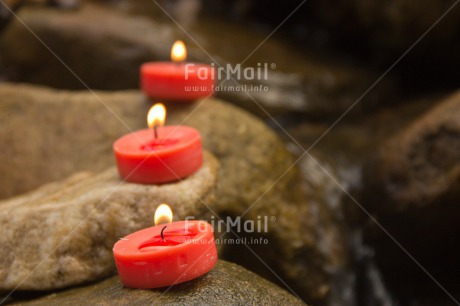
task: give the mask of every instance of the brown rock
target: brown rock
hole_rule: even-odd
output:
[[[212,222],[213,212],[225,219],[230,216],[233,220],[242,215],[242,221],[268,217],[267,233],[247,233],[235,231],[240,238],[268,239],[268,244],[237,245],[223,244],[221,248],[222,258],[228,258],[278,282],[279,277],[308,300],[324,300],[331,289],[331,283],[347,264],[348,254],[344,229],[329,207],[330,190],[317,184],[325,180],[307,166],[305,170],[310,176],[307,182],[309,194],[305,196],[300,175],[293,165],[294,160],[281,141],[263,122],[235,107],[214,99],[207,99],[188,105],[167,104],[168,112],[167,124],[185,124],[197,128],[202,135],[204,147],[217,157],[220,165],[218,174],[216,199],[202,215]],[[100,171],[114,164],[111,145],[117,137],[128,132],[120,119],[133,130],[145,127],[145,115],[150,106],[139,92],[96,93],[55,91],[29,86],[1,85],[0,118],[5,129],[0,130],[0,159],[6,162],[0,164],[1,181],[0,192],[3,196],[20,193],[52,180],[61,179],[79,170]],[[237,238],[228,233],[222,238]],[[28,141],[17,142],[20,137]],[[271,272],[266,266],[274,267]],[[275,223],[269,220],[275,216]]]
[[[0,140],[4,148],[0,152],[1,159],[9,162],[0,163],[1,182],[0,199],[34,189],[45,183],[63,179],[78,171],[102,171],[114,164],[112,145],[117,138],[130,131],[146,127],[145,118],[149,105],[143,101],[141,95],[132,93],[122,93],[115,95],[100,93],[94,95],[85,93],[56,92],[48,89],[25,86],[13,86],[2,84],[0,88],[0,118],[2,125],[0,132]],[[118,121],[112,112],[123,118],[123,122]],[[108,108],[104,107],[105,102],[109,103]]]
[[[167,59],[172,43],[177,34],[169,27],[154,24],[145,18],[129,18],[100,7],[88,4],[83,6],[83,10],[63,11],[59,9],[42,6],[34,6],[22,9],[19,18],[29,27],[25,27],[17,20],[11,23],[6,31],[2,34],[0,52],[6,68],[14,79],[22,81],[72,89],[79,89],[87,87],[105,89],[118,89],[137,88],[139,84],[138,78],[140,65],[145,62],[156,59]],[[22,44],[26,41],[30,43],[27,47]]]
[[[0,202],[0,222],[2,226],[2,234],[0,238],[0,281],[2,289],[37,290],[48,290],[70,286],[100,279],[105,276],[113,275],[115,268],[112,251],[114,243],[120,238],[130,233],[153,225],[153,215],[156,207],[162,203],[168,203],[175,213],[177,220],[181,220],[190,215],[199,217],[203,210],[214,201],[214,191],[217,173],[217,162],[210,154],[206,154],[204,165],[198,172],[180,182],[161,185],[143,185],[123,182],[119,177],[116,169],[112,168],[98,175],[87,173],[77,174],[62,182],[46,185],[30,193]]]
[[[417,120],[407,128],[387,141],[380,149],[374,160],[369,163],[367,181],[372,190],[384,195],[386,205],[377,205],[376,209],[383,211],[401,212],[415,210],[434,205],[445,205],[448,199],[458,199],[460,195],[459,183],[460,177],[460,96],[458,92]]]
[[[88,304],[99,305],[181,305],[255,305],[304,305],[303,302],[275,285],[251,272],[237,265],[220,260],[214,269],[205,275],[191,281],[169,288],[150,290],[124,288],[117,276],[93,285],[54,294],[26,303],[19,303],[23,305],[77,305]]]
[[[408,252],[450,292],[456,292],[458,287],[452,276],[452,263],[456,262],[460,254],[458,247],[458,234],[460,225],[458,221],[460,193],[460,94],[457,92],[443,101],[437,106],[418,119],[401,132],[395,135],[380,147],[376,155],[367,165],[365,172],[365,201],[377,216],[379,221],[398,242]],[[402,295],[419,295],[418,291],[438,293],[438,286],[398,247],[379,230],[373,229],[368,234],[368,239],[375,245],[380,265],[385,271],[390,284]]]

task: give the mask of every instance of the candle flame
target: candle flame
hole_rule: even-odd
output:
[[[173,214],[171,208],[166,204],[162,204],[160,205],[159,205],[155,212],[154,219],[155,226],[163,223],[171,223],[173,218]]]
[[[171,51],[171,57],[172,61],[177,62],[184,62],[187,56],[187,51],[185,45],[182,41],[178,40],[173,45]]]
[[[156,126],[163,126],[165,122],[166,114],[166,110],[165,106],[161,103],[157,103],[151,107],[148,113],[147,118],[148,127],[150,128],[154,128]]]

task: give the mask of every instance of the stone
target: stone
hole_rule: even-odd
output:
[[[48,184],[32,192],[0,202],[0,220],[2,227],[0,258],[0,281],[2,290],[48,290],[66,287],[97,280],[114,274],[115,268],[112,251],[113,246],[118,239],[140,229],[152,226],[155,209],[160,203],[169,203],[176,216],[176,220],[181,220],[190,215],[197,215],[213,202],[217,173],[217,161],[209,154],[205,154],[204,166],[191,176],[177,183],[158,185],[144,185],[124,182],[120,179],[115,167],[96,175],[85,172],[77,174],[62,182]]]
[[[374,207],[380,211],[391,213],[399,213],[422,209],[435,205],[446,205],[453,200],[460,198],[459,184],[460,180],[460,123],[460,93],[456,93],[418,119],[405,129],[391,138],[379,148],[378,152],[369,163],[366,171],[368,188],[374,192],[378,193],[382,200]]]
[[[20,305],[61,305],[67,304],[78,305],[84,304],[103,305],[145,305],[149,304],[162,305],[252,305],[305,305],[302,301],[274,284],[239,266],[219,259],[215,268],[203,276],[193,280],[168,288],[148,290],[124,288],[118,276],[113,277],[101,282],[84,287],[52,294],[26,303],[21,301]]]
[[[139,84],[139,68],[141,64],[150,60],[161,59],[167,59],[173,39],[178,34],[169,27],[158,25],[154,27],[150,21],[145,18],[129,18],[95,5],[82,5],[82,9],[78,10],[64,11],[56,8],[41,6],[26,7],[20,11],[18,17],[29,26],[25,28],[17,19],[2,33],[0,52],[2,60],[5,64],[5,68],[12,78],[24,82],[44,84],[60,88],[79,89],[87,87],[105,89],[118,89],[137,88]],[[23,45],[23,39],[31,42],[27,47]],[[100,17],[104,15],[104,22],[100,22]],[[15,35],[21,39],[14,39]]]
[[[0,191],[0,198],[16,195],[36,188],[45,183],[63,179],[79,171],[102,171],[114,164],[115,160],[113,155],[112,144],[118,137],[131,131],[146,127],[146,116],[149,106],[140,95],[132,93],[122,93],[115,95],[100,93],[95,94],[63,92],[57,92],[43,88],[38,88],[24,85],[16,86],[1,84],[0,89],[0,118],[2,125],[0,132],[1,143],[5,146],[0,152],[0,159],[8,162],[0,163],[1,182]],[[123,118],[123,122],[118,121],[112,112]],[[110,100],[108,108],[103,103]]]
[[[460,192],[460,93],[457,92],[444,100],[381,145],[375,155],[368,162],[364,170],[364,190],[363,201],[372,212],[376,214],[379,221],[411,255],[415,258],[449,291],[456,292],[458,288],[452,278],[452,263],[457,261],[459,254],[457,234],[460,230],[460,225],[458,221]],[[437,294],[438,288],[424,272],[381,231],[369,226],[367,238],[375,247],[380,266],[384,269],[385,275],[398,292],[403,295],[416,295],[420,289]],[[393,269],[397,264],[398,270]]]
[[[59,88],[78,89],[122,89],[139,88],[139,67],[144,61],[169,60],[170,48],[176,38],[185,36],[152,1],[121,1],[114,5],[96,3],[83,3],[81,9],[71,12],[63,12],[52,8],[29,6],[19,11],[19,16],[54,54],[49,51],[18,21],[13,22],[0,38],[0,54],[10,80],[47,85]],[[200,45],[191,39],[184,39],[189,48],[189,62],[215,63],[216,68],[230,66],[234,69],[241,63],[241,71],[247,68],[254,70],[255,78],[233,75],[231,80],[225,80],[225,72],[218,81],[217,96],[224,98],[262,117],[287,113],[306,113],[315,117],[340,115],[354,103],[379,76],[368,67],[358,67],[339,59],[304,51],[298,51],[290,45],[276,37],[263,41],[269,33],[250,31],[244,26],[208,18],[197,18],[186,30]],[[396,91],[394,82],[388,77],[380,82],[353,111],[357,112],[370,109],[389,100]],[[99,22],[100,16],[104,16],[104,23]],[[260,66],[261,78],[256,76]],[[221,33],[227,33],[224,40]]]
[[[225,235],[219,245],[221,258],[228,259],[277,282],[283,281],[300,295],[308,301],[325,301],[331,292],[332,283],[341,277],[348,264],[347,233],[341,222],[331,210],[337,209],[326,204],[331,200],[330,189],[321,186],[325,176],[318,177],[319,171],[311,171],[307,163],[304,170],[311,175],[303,182],[292,155],[288,152],[280,138],[261,121],[252,115],[232,105],[216,99],[208,99],[185,105],[166,103],[168,111],[167,124],[183,124],[197,128],[202,135],[204,148],[210,151],[219,161],[216,196],[206,210],[195,215],[216,223],[218,219],[216,215],[234,220],[241,216],[241,222],[251,220],[256,224],[267,219],[267,232],[245,233],[234,228],[235,235],[221,230],[216,236]],[[37,187],[44,183],[64,178],[78,171],[86,170],[97,172],[113,165],[112,143],[118,137],[130,131],[146,127],[146,114],[150,105],[138,91],[104,92],[82,92],[58,91],[33,86],[4,84],[0,88],[0,119],[4,128],[0,130],[0,160],[6,161],[0,164],[0,194],[4,197],[18,194]],[[224,243],[223,239],[239,238],[250,240],[267,239],[268,243],[262,243],[246,245]]]

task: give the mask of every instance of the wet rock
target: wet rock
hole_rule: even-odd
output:
[[[460,93],[455,93],[400,132],[395,135],[379,148],[375,156],[368,163],[365,169],[365,192],[364,201],[377,215],[381,223],[410,254],[428,271],[450,291],[457,288],[452,282],[452,263],[456,262],[460,253],[457,236],[460,226],[456,217],[460,212],[458,204],[460,196]],[[369,241],[375,244],[380,265],[386,270],[386,276],[403,294],[412,292],[432,290],[439,293],[437,286],[402,250],[381,231],[371,227],[368,236]],[[398,265],[398,274],[393,270]]]
[[[199,171],[181,182],[161,185],[142,185],[122,182],[115,167],[98,175],[83,173],[77,174],[62,182],[46,185],[30,193],[0,202],[0,220],[2,224],[0,274],[1,289],[6,290],[16,289],[23,290],[48,290],[66,287],[100,279],[105,276],[113,275],[115,268],[112,251],[114,243],[121,237],[133,232],[153,225],[152,218],[156,207],[162,203],[170,204],[178,219],[183,220],[185,216],[194,215],[199,216],[201,211],[214,201],[213,192],[216,183],[217,169],[217,162],[210,154],[206,154],[204,165]]]
[[[60,59],[60,61],[17,21],[2,35],[0,53],[12,80],[50,85],[54,87],[75,89],[89,87],[99,89],[115,89],[138,88],[138,71],[141,63],[154,60],[169,60],[170,47],[174,40],[184,36],[156,5],[146,0],[132,5],[123,1],[115,5],[99,6],[87,3],[78,11],[65,13],[48,8],[29,7],[22,10],[20,17]],[[347,63],[309,52],[297,50],[282,40],[273,37],[265,42],[264,40],[269,33],[249,31],[246,27],[208,18],[198,18],[185,29],[195,40],[186,41],[189,47],[190,61],[212,62],[218,68],[223,67],[222,77],[218,81],[217,94],[261,116],[292,112],[308,113],[313,116],[334,116],[341,114],[361,96],[379,76],[366,68],[357,68]],[[379,83],[353,111],[366,109],[387,101],[394,91],[394,84],[386,78]],[[227,79],[227,63],[233,71],[241,63],[240,76],[233,74]],[[78,77],[62,65],[61,59]],[[131,16],[130,13],[138,14],[143,9],[143,16]],[[99,22],[100,16],[104,16],[104,23]]]
[[[303,302],[275,285],[251,272],[235,264],[220,260],[214,269],[205,275],[194,280],[165,289],[145,290],[124,288],[118,277],[113,277],[102,282],[85,287],[57,293],[26,303],[19,303],[23,305],[57,305],[70,304],[74,305],[89,304],[99,305],[103,304],[118,305],[144,305],[148,304],[175,305],[205,304],[210,305],[247,305],[251,304],[264,305],[304,305]]]
[[[217,235],[218,239],[223,233],[225,238],[267,239],[268,243],[231,245],[222,240],[220,247],[221,258],[227,258],[278,282],[282,280],[307,300],[324,301],[331,291],[331,282],[348,263],[348,255],[346,233],[340,222],[330,210],[334,209],[322,203],[328,201],[329,188],[321,188],[315,183],[323,181],[312,174],[306,184],[312,186],[305,196],[303,183],[295,166],[293,157],[285,148],[281,140],[261,121],[244,111],[215,99],[207,99],[188,105],[167,104],[168,112],[167,124],[185,124],[197,128],[202,135],[204,147],[215,155],[219,161],[216,199],[208,208],[225,219],[242,216],[242,222],[253,219],[254,225],[267,219],[267,231],[248,233],[234,228],[234,233],[226,234],[224,228]],[[0,118],[6,128],[0,131],[0,144],[5,150],[0,150],[0,159],[6,161],[0,165],[1,180],[0,193],[5,196],[22,192],[49,181],[63,178],[79,170],[99,171],[113,165],[112,143],[118,137],[128,132],[126,126],[133,130],[145,127],[145,115],[150,105],[139,92],[95,93],[56,91],[28,86],[1,85]],[[212,222],[213,214],[206,209],[200,216]],[[18,136],[28,140],[18,142]]]

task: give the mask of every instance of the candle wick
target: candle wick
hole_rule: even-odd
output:
[[[161,231],[161,237],[163,241],[165,241],[164,237],[164,233],[163,233],[167,226],[164,226]]]
[[[154,124],[153,130],[154,134],[154,138],[157,139],[158,137],[158,133],[157,129],[158,125],[156,124]]]

